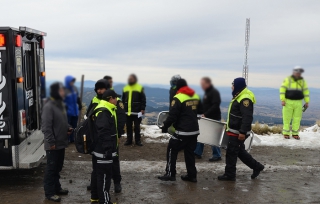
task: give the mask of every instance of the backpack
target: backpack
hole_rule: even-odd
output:
[[[90,111],[87,118],[83,121],[76,127],[74,131],[75,137],[75,145],[78,152],[84,154],[91,154],[95,147],[96,142],[95,141],[95,136],[97,133],[95,126],[95,115],[97,112],[107,110],[106,108],[98,108],[98,109]]]

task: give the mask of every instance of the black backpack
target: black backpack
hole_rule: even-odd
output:
[[[95,126],[95,115],[97,112],[107,110],[106,108],[99,108],[95,110],[92,107],[92,109],[89,113],[86,119],[79,124],[75,129],[74,131],[75,139],[75,145],[78,152],[84,154],[89,154],[94,150],[95,146],[95,136],[97,133]]]

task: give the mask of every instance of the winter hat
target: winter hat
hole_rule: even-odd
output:
[[[108,81],[105,79],[101,79],[97,81],[95,85],[95,89],[94,89],[96,93],[97,91],[97,90],[102,88],[109,89],[110,89],[110,85]]]
[[[246,82],[244,78],[241,77],[239,78],[234,79],[233,83],[234,89],[232,93],[232,94],[234,97],[238,94],[244,89],[247,87]]]
[[[177,89],[178,90],[183,87],[188,86],[187,81],[184,79],[180,79],[178,80],[176,85]]]
[[[59,93],[59,91],[62,87],[63,89],[63,84],[59,82],[55,82],[57,83],[53,83],[50,87],[50,96],[56,100],[62,100],[62,98]]]

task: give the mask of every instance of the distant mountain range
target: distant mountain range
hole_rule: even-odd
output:
[[[270,88],[248,87],[254,92],[257,102],[255,106],[255,115],[254,120],[262,123],[273,124],[282,124],[282,116],[281,111],[282,109],[279,98],[279,89]],[[147,112],[158,112],[168,110],[169,100],[169,86],[163,85],[159,88],[158,85],[144,85],[147,98]],[[304,113],[303,118],[302,125],[313,125],[316,120],[320,119],[320,103],[316,103],[320,100],[320,89],[310,88],[310,93],[311,99],[310,108]],[[230,87],[216,87],[220,92],[222,100],[221,108],[223,114],[223,118],[226,118],[227,109],[230,101],[232,99]],[[84,82],[84,91],[83,102],[88,105],[93,97],[95,96],[94,87],[95,81],[88,80]],[[117,93],[121,95],[124,84],[119,83],[115,83],[114,88]],[[203,95],[203,92],[199,86],[194,86],[190,86],[195,89],[199,95]],[[78,81],[75,86],[80,87],[80,83]],[[50,85],[50,82],[46,83]]]

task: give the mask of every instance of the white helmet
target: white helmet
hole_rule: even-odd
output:
[[[304,71],[304,69],[300,66],[295,66],[293,70],[294,72],[303,73]]]

